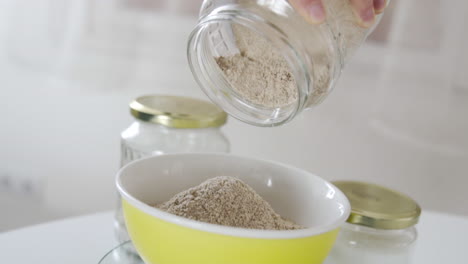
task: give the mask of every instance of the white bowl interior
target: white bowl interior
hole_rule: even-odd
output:
[[[223,154],[176,154],[153,157],[132,163],[123,168],[118,176],[117,183],[124,192],[140,201],[149,205],[155,205],[166,201],[179,192],[197,185],[210,178],[218,176],[232,176],[243,180],[269,202],[277,213],[306,227],[329,225],[345,219],[349,213],[349,203],[345,196],[336,187],[322,179],[308,172],[277,163]]]

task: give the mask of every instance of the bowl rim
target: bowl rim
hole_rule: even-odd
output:
[[[274,161],[224,153],[177,153],[175,154],[167,154],[147,157],[130,162],[120,169],[116,177],[116,187],[121,196],[130,204],[145,213],[155,217],[161,220],[188,228],[206,232],[229,236],[249,238],[268,239],[290,239],[314,236],[332,231],[339,228],[348,218],[351,210],[349,201],[344,194],[336,186],[322,178],[310,172],[282,163]],[[295,230],[267,230],[253,229],[225,226],[197,221],[171,214],[142,202],[129,193],[122,185],[121,178],[124,172],[130,168],[136,166],[144,161],[169,156],[169,157],[188,156],[214,156],[218,157],[222,156],[237,159],[245,159],[256,162],[267,163],[285,167],[290,170],[308,174],[312,177],[318,178],[321,181],[329,188],[333,189],[335,193],[334,200],[338,200],[341,204],[340,208],[341,214],[332,222],[327,224]]]

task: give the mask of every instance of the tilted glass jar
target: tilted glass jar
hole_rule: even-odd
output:
[[[227,114],[216,106],[208,102],[192,98],[177,96],[150,95],[139,97],[130,103],[130,110],[135,119],[131,125],[121,133],[121,167],[134,160],[150,156],[173,153],[211,152],[228,153],[231,147],[228,140],[219,128],[226,123]],[[121,200],[119,196],[114,225],[115,233],[119,242],[129,241],[129,237],[125,225],[121,205]]]
[[[306,22],[292,7],[286,0],[205,0],[200,11],[199,22],[189,38],[188,49],[188,59],[193,74],[202,89],[210,99],[232,116],[247,123],[260,126],[273,126],[283,124],[291,120],[300,112],[321,102],[334,86],[346,62],[378,23],[382,15],[378,15],[374,27],[366,28],[359,26],[348,0],[328,0],[324,2],[327,13],[327,21],[319,25],[312,25]],[[228,56],[240,53],[233,30],[234,27],[241,27],[254,33],[265,42],[270,44],[285,60],[289,66],[297,87],[297,99],[286,105],[267,107],[254,103],[240,96],[233,88],[216,63],[215,58],[223,56]]]
[[[417,232],[415,226],[419,219],[421,213],[421,209],[415,201],[406,195],[397,192],[377,185],[360,182],[346,181],[339,181],[333,183],[345,194],[350,201],[351,207],[351,214],[344,226],[341,229],[335,245],[326,263],[335,264],[373,264],[377,263],[382,264],[411,264],[412,250],[417,237]]]

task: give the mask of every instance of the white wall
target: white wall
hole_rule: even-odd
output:
[[[27,191],[0,187],[0,210],[7,213],[0,218],[0,230],[62,217],[111,209],[115,204],[113,178],[118,167],[119,151],[119,134],[131,121],[126,104],[133,98],[144,93],[165,93],[189,95],[203,98],[189,71],[185,56],[186,38],[197,20],[192,16],[181,17],[165,13],[137,13],[108,8],[93,10],[101,20],[97,22],[86,15],[86,4],[75,6],[74,19],[60,27],[56,26],[51,37],[30,35],[29,28],[44,30],[27,12],[29,20],[25,22],[0,14],[0,34],[0,112],[3,116],[0,126],[0,174],[9,174],[15,181],[34,182],[35,194],[27,195]],[[354,179],[380,183],[407,193],[420,202],[424,209],[468,215],[468,206],[463,205],[468,198],[468,84],[463,77],[468,68],[459,58],[468,54],[464,49],[453,55],[454,45],[468,41],[447,29],[462,22],[452,20],[449,11],[466,13],[460,0],[458,6],[439,8],[440,0],[431,0],[424,10],[417,7],[424,0],[398,1],[390,12],[394,15],[359,53],[347,68],[334,92],[322,105],[303,114],[290,124],[279,128],[255,128],[231,119],[224,130],[231,141],[233,153],[277,160],[307,169],[327,179]],[[103,1],[104,5],[119,1]],[[431,13],[431,21],[427,21],[427,13]],[[8,0],[0,1],[6,8]]]

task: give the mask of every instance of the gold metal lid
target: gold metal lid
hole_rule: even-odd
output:
[[[332,183],[341,190],[346,195],[350,202],[351,206],[351,214],[347,221],[349,223],[366,226],[378,229],[402,229],[410,227],[414,225],[418,222],[421,211],[420,206],[412,199],[405,195],[390,189],[377,185],[368,183],[351,181],[337,181]]]
[[[158,124],[173,128],[198,128],[219,127],[226,123],[227,119],[227,114],[215,105],[205,101],[188,97],[156,95],[149,95],[139,97],[132,101],[129,106],[130,106],[131,114],[136,118],[141,120]]]

